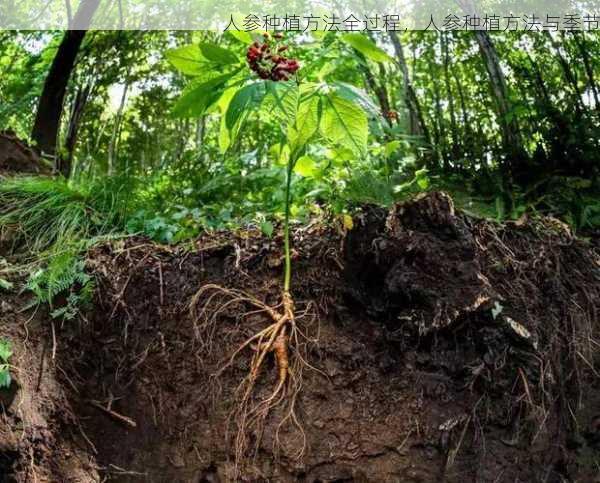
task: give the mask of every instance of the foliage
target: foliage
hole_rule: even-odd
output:
[[[51,317],[66,320],[74,319],[80,308],[84,307],[91,302],[94,288],[93,281],[85,271],[85,261],[79,257],[79,253],[72,251],[68,251],[55,255],[51,258],[48,264],[32,273],[25,288],[32,292],[34,297],[29,305],[47,304],[51,309]],[[58,296],[63,296],[64,302],[56,308],[54,303]]]
[[[79,307],[90,301],[93,287],[92,281],[86,273],[81,254],[94,244],[123,229],[130,198],[118,180],[106,180],[73,186],[64,179],[54,178],[23,177],[11,179],[0,184],[0,225],[7,226],[13,233],[15,249],[26,250],[30,275],[26,287],[34,296],[30,305],[49,304],[52,317],[67,319],[74,318]],[[60,296],[61,302],[57,308],[54,303]]]
[[[210,96],[207,91],[202,98],[208,100],[200,104],[186,93],[177,104],[178,112],[194,112],[198,115],[204,115],[214,104],[221,105],[221,150],[226,151],[239,140],[244,124],[252,115],[267,111],[278,121],[280,128],[270,149],[271,155],[277,158],[285,171],[284,210],[284,246],[285,256],[284,293],[289,295],[291,263],[290,257],[289,225],[292,212],[293,181],[294,173],[306,178],[315,176],[318,170],[315,161],[307,154],[314,138],[319,137],[325,145],[335,149],[343,149],[350,160],[366,155],[369,129],[367,113],[363,106],[371,105],[367,94],[356,88],[337,83],[301,81],[298,60],[282,56],[290,48],[280,42],[282,34],[277,34],[272,41],[270,34],[264,33],[262,42],[255,41],[247,50],[246,59],[253,74],[238,64],[235,53],[213,44],[205,43],[179,48],[166,53],[174,66],[184,73],[202,77],[215,72],[230,71],[211,79]],[[260,226],[269,236],[272,232],[271,225],[265,220]],[[202,82],[198,88],[205,91],[207,82]],[[257,81],[254,73],[262,80]],[[203,66],[203,70],[194,67]]]
[[[24,245],[33,256],[49,250],[58,251],[74,242],[90,239],[98,235],[107,234],[121,226],[126,212],[129,193],[125,191],[124,186],[110,179],[87,184],[79,183],[76,187],[62,178],[20,177],[3,181],[0,185],[0,225],[8,227],[15,233],[16,243]]]
[[[0,339],[0,389],[10,387],[12,380],[10,374],[10,366],[9,361],[12,354],[11,346],[9,341],[4,339]]]
[[[309,147],[297,156],[290,185],[292,221],[301,221],[324,212],[343,213],[364,202],[386,205],[425,189],[448,189],[466,208],[497,219],[515,218],[525,211],[557,215],[583,233],[598,229],[600,128],[596,72],[600,67],[600,38],[597,32],[570,34],[507,32],[490,36],[505,76],[507,112],[501,116],[482,51],[473,32],[398,32],[402,58],[390,36],[382,33],[286,34],[285,39],[265,39],[261,34],[242,32],[92,32],[86,36],[68,92],[60,137],[63,144],[73,126],[78,132],[70,181],[53,183],[43,209],[29,210],[28,197],[41,207],[39,192],[22,190],[22,196],[0,192],[0,225],[26,219],[18,231],[31,249],[39,251],[55,243],[50,237],[86,238],[117,229],[144,234],[167,244],[196,236],[202,231],[243,225],[274,226],[284,218],[286,168],[292,144]],[[26,137],[43,79],[61,38],[58,32],[4,32],[0,49],[0,127],[13,127],[21,137]],[[268,62],[262,51],[246,58],[254,42],[285,47],[285,67],[293,59],[301,67],[288,82],[262,81],[246,62]],[[504,124],[516,125],[525,156],[514,160],[502,137]],[[6,196],[16,204],[12,220],[4,214]],[[87,93],[79,119],[73,115],[80,94]],[[421,169],[427,168],[426,176],[414,181]],[[47,230],[43,220],[52,220]]]

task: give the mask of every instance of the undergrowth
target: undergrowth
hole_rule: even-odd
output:
[[[43,304],[50,306],[52,318],[74,319],[80,307],[91,300],[93,289],[93,282],[85,270],[84,254],[95,243],[122,234],[129,207],[131,191],[117,179],[73,184],[61,178],[31,177],[19,177],[3,181],[0,185],[0,225],[3,229],[5,237],[11,241],[12,251],[20,261],[16,269],[30,274],[24,288],[34,295],[27,307]]]
[[[97,236],[112,233],[122,228],[127,211],[126,197],[128,192],[125,186],[120,186],[114,181],[83,183],[76,186],[61,178],[25,177],[5,180],[0,184],[0,225],[11,233],[11,238],[16,248],[35,257],[47,251],[55,252],[77,243]]]
[[[65,320],[71,320],[75,318],[80,308],[87,306],[92,300],[94,286],[92,277],[85,270],[85,262],[80,253],[75,251],[68,251],[51,257],[45,266],[41,267],[30,275],[26,287],[34,296],[30,305],[47,304],[50,308],[52,318],[59,318]],[[58,296],[63,296],[60,305],[56,307],[55,301]]]
[[[19,254],[23,266],[30,275],[26,286],[34,296],[34,304],[48,304],[54,316],[71,319],[76,315],[77,307],[91,298],[92,282],[85,273],[83,253],[97,242],[113,236],[123,236],[127,233],[143,234],[161,243],[171,243],[193,238],[204,230],[241,227],[251,225],[270,228],[262,230],[270,237],[274,226],[268,219],[282,219],[281,207],[276,204],[268,214],[266,205],[280,199],[272,185],[280,182],[279,176],[248,180],[243,190],[235,190],[229,185],[209,189],[198,179],[195,186],[187,184],[178,177],[149,178],[129,176],[88,180],[68,181],[62,178],[36,177],[20,177],[2,180],[0,184],[0,238],[9,239],[14,252]],[[399,172],[387,174],[365,169],[357,171],[342,183],[330,183],[325,179],[308,179],[295,175],[290,186],[296,200],[302,200],[290,207],[291,216],[297,221],[324,214],[321,207],[335,215],[367,203],[388,207],[395,202],[427,190],[443,190],[449,192],[459,208],[474,216],[501,221],[518,218],[524,214],[552,215],[566,221],[576,233],[584,235],[600,228],[600,196],[592,190],[591,181],[578,178],[549,178],[526,190],[515,189],[513,207],[507,209],[491,176],[487,183],[475,183],[462,176],[439,176],[423,170],[403,174]],[[231,209],[220,205],[227,191],[231,194]],[[57,306],[53,301],[60,296],[62,302]],[[7,282],[0,277],[0,286]]]

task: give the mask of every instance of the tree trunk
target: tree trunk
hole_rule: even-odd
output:
[[[434,104],[435,114],[433,121],[435,136],[436,140],[434,148],[437,154],[442,168],[447,171],[449,168],[446,136],[445,123],[441,103],[441,99],[439,85],[437,76],[433,69],[435,64],[435,62],[428,63],[430,79],[431,78],[433,87],[432,92]],[[435,46],[432,45],[433,55],[435,58]]]
[[[524,159],[524,152],[521,141],[518,124],[511,112],[511,107],[508,95],[505,76],[502,70],[498,56],[490,37],[486,31],[478,30],[474,32],[479,46],[480,52],[483,57],[498,110],[498,122],[501,127],[502,133],[502,138],[504,150],[511,159],[511,164],[518,164]]]
[[[416,135],[422,135],[426,143],[430,144],[431,140],[429,132],[425,123],[420,103],[412,85],[401,42],[396,32],[390,31],[388,33],[393,45],[397,61],[400,67],[403,77],[404,96],[405,102],[409,110],[410,120],[411,134]]]
[[[580,91],[574,74],[568,62],[562,54],[559,44],[549,31],[544,31],[544,32],[552,45],[560,64],[567,83],[572,87],[575,103],[575,109],[578,116],[582,115],[585,109]]]
[[[368,86],[373,91],[377,98],[383,115],[391,126],[393,122],[393,118],[390,114],[392,108],[392,104],[390,101],[390,97],[386,85],[387,73],[384,64],[378,63],[379,76],[378,74],[379,82],[377,82],[370,68],[366,59],[363,55],[357,52],[357,53],[362,59],[364,63],[363,67]],[[367,32],[367,34],[372,41],[376,42],[371,32]]]
[[[587,48],[585,38],[585,32],[578,33],[574,31],[573,37],[581,55],[584,65],[590,88],[594,98],[595,104],[595,108],[600,111],[600,103],[598,87],[596,82],[590,57]]]
[[[440,35],[440,39],[443,58],[445,87],[448,100],[448,105],[450,117],[450,124],[452,143],[452,147],[451,152],[455,162],[459,156],[459,140],[457,130],[457,125],[454,104],[454,98],[451,87],[449,69],[449,53],[447,32],[442,32]]]
[[[114,166],[118,151],[118,144],[123,113],[129,88],[129,80],[126,80],[122,93],[118,110],[114,122],[108,153],[108,175],[110,176],[114,174]]]
[[[74,99],[67,133],[65,141],[65,148],[67,153],[67,157],[59,163],[60,172],[66,177],[68,177],[72,167],[75,148],[81,118],[91,90],[91,85],[88,84],[84,87],[79,89]]]
[[[458,75],[454,69],[451,72],[454,79],[459,98],[460,106],[461,108],[462,120],[464,127],[462,154],[467,155],[473,152],[472,147],[474,140],[473,132],[467,108],[463,87]]]
[[[56,155],[57,138],[66,90],[73,70],[78,52],[87,30],[70,30],[65,33],[54,58],[47,76],[44,85],[39,101],[31,136],[34,143],[42,152],[51,155]],[[88,25],[101,0],[83,0],[74,19],[75,25]]]

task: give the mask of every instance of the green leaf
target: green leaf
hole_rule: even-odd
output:
[[[355,156],[366,156],[368,135],[368,119],[363,109],[356,104],[338,95],[333,91],[322,96],[323,112],[320,128],[322,135],[330,142],[335,145],[348,148],[353,152]]]
[[[417,183],[419,187],[423,190],[426,190],[429,186],[430,185],[429,178],[425,177],[420,177],[422,178],[417,178]]]
[[[417,184],[422,190],[426,190],[429,186],[430,182],[428,174],[428,170],[424,168],[415,172],[415,177]]]
[[[222,65],[228,65],[235,64],[239,62],[238,56],[234,53],[215,44],[203,42],[199,44],[199,48],[201,53],[205,59],[212,63]]]
[[[281,167],[288,166],[290,155],[290,149],[288,144],[289,143],[285,142],[272,145],[268,150],[268,154],[269,158],[273,160],[274,164]]]
[[[334,147],[334,148],[326,150],[326,155],[333,165],[338,166],[342,166],[346,165],[348,161],[350,161],[355,158],[352,150],[342,147]]]
[[[211,69],[239,63],[239,59],[235,53],[211,43],[201,43],[181,47],[167,51],[165,55],[171,64],[177,69],[184,74],[194,76],[204,75]]]
[[[226,126],[225,120],[225,116],[222,116],[221,119],[218,139],[219,149],[221,153],[225,153],[229,148],[231,144],[231,137],[229,131]]]
[[[235,39],[245,44],[250,44],[253,42],[253,38],[251,34],[249,32],[236,30],[228,30],[228,34]]]
[[[0,366],[0,388],[9,388],[11,384],[12,381],[9,370],[7,366]]]
[[[273,104],[276,115],[286,124],[293,123],[296,118],[300,96],[300,94],[297,83],[293,81],[283,82],[279,82],[267,81],[266,85],[267,89],[267,96],[265,101]]]
[[[268,237],[271,238],[274,230],[273,224],[268,221],[265,221],[260,224],[261,231]]]
[[[256,110],[261,104],[266,92],[264,82],[256,82],[247,85],[239,89],[234,95],[229,104],[225,117],[226,126],[231,131],[236,125],[240,124],[247,115],[252,111]]]
[[[221,116],[218,140],[219,149],[221,153],[225,153],[230,148],[232,137],[230,132],[227,128],[225,121],[225,114],[234,95],[235,95],[239,87],[227,88],[216,104],[223,115]]]
[[[309,156],[301,156],[297,161],[294,167],[294,171],[298,174],[303,177],[313,177],[318,170],[315,160]]]
[[[314,136],[318,129],[320,118],[320,108],[321,102],[318,96],[312,96],[303,101],[299,106],[296,118],[296,123],[288,129],[288,134],[289,142],[293,150],[301,148]]]
[[[184,74],[189,75],[201,75],[207,67],[203,64],[206,62],[202,55],[199,45],[189,45],[182,47],[169,50],[165,54],[170,63],[177,69]]]
[[[8,291],[12,290],[14,286],[11,282],[4,279],[0,277],[0,289],[7,291]]]
[[[2,339],[4,340],[0,340],[0,360],[4,362],[5,363],[7,363],[12,354],[11,346],[9,341]]]
[[[368,94],[363,90],[350,84],[340,82],[338,83],[334,83],[335,92],[341,97],[359,105],[360,107],[372,117],[377,118],[382,115],[380,108],[376,105]]]
[[[200,117],[220,98],[223,93],[227,81],[231,78],[231,74],[225,74],[205,82],[193,83],[182,95],[174,105],[172,112],[175,117]]]
[[[375,62],[391,62],[393,59],[384,51],[380,48],[372,41],[364,35],[360,33],[350,33],[342,36],[342,40],[362,54],[367,58]]]
[[[385,146],[384,151],[386,159],[387,158],[391,157],[393,154],[397,152],[401,145],[401,141],[395,140],[394,141],[388,142]]]

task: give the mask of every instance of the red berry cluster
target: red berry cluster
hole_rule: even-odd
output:
[[[297,60],[285,57],[283,53],[289,48],[284,45],[279,45],[279,41],[284,37],[279,33],[274,34],[272,39],[268,33],[265,33],[263,43],[255,42],[249,47],[246,57],[250,68],[262,79],[270,79],[274,81],[285,81],[290,79],[300,66]]]

